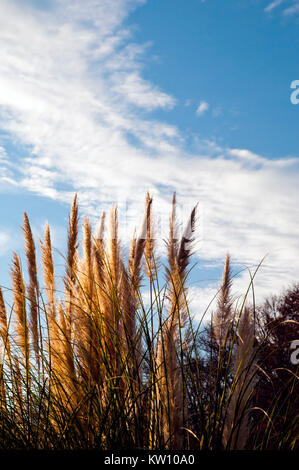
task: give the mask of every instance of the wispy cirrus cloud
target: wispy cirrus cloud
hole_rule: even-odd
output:
[[[145,191],[150,190],[154,197],[157,215],[167,222],[171,192],[176,190],[181,204],[182,219],[186,220],[188,212],[196,202],[200,201],[199,224],[202,241],[197,250],[197,256],[203,264],[212,262],[219,267],[227,251],[230,251],[237,269],[241,266],[255,266],[265,254],[270,253],[257,280],[258,292],[263,295],[295,279],[299,271],[299,252],[298,191],[299,159],[294,157],[270,160],[247,149],[230,149],[213,142],[198,141],[198,150],[190,154],[180,129],[164,120],[155,119],[148,112],[157,109],[171,111],[177,99],[143,77],[143,66],[148,57],[149,44],[135,44],[132,29],[125,20],[132,9],[142,5],[142,1],[110,0],[102,1],[92,0],[80,1],[62,0],[50,2],[51,8],[40,10],[16,0],[0,2],[0,126],[6,137],[0,159],[0,177],[6,178],[6,184],[16,185],[37,195],[68,202],[77,190],[83,210],[94,216],[110,205],[111,201],[120,201],[120,217],[126,210],[125,217],[129,224],[128,234],[140,219]],[[11,156],[9,142],[17,142],[22,148],[22,154]],[[205,285],[197,291],[203,300],[216,286]],[[246,268],[238,280],[240,290],[249,281]],[[160,240],[166,237],[166,228],[158,224]],[[202,102],[200,112],[206,111],[209,104]]]
[[[264,9],[265,13],[270,13],[280,6],[282,7],[281,11],[284,16],[290,16],[297,15],[299,12],[299,0],[273,0],[272,2],[267,5]]]
[[[273,1],[265,7],[264,11],[267,13],[271,12],[273,10],[283,3],[284,0],[275,0]]]

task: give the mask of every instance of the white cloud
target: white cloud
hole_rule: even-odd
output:
[[[294,0],[294,4],[291,6],[287,8],[283,11],[283,13],[285,16],[289,16],[294,15],[299,13],[299,2],[298,0]]]
[[[156,108],[173,108],[175,104],[175,99],[155,88],[148,82],[144,81],[137,72],[129,73],[122,72],[117,74],[112,78],[115,83],[114,90],[124,96],[126,100],[135,105],[148,110],[152,110]]]
[[[273,10],[283,3],[284,0],[275,0],[273,1],[263,10],[267,13],[271,12]]]
[[[203,261],[222,262],[226,252],[230,251],[237,265],[255,266],[265,254],[270,254],[256,281],[257,292],[263,295],[296,279],[299,271],[299,238],[298,195],[299,160],[295,157],[269,160],[246,149],[232,149],[222,148],[214,142],[199,141],[197,155],[190,155],[185,149],[183,137],[175,126],[148,117],[146,112],[156,108],[171,108],[175,103],[175,99],[142,77],[145,46],[134,44],[131,30],[121,24],[131,9],[143,2],[121,0],[97,1],[61,0],[48,12],[23,7],[22,1],[0,1],[0,126],[22,146],[25,157],[12,161],[7,148],[0,160],[0,176],[38,195],[69,202],[77,190],[82,210],[92,215],[98,214],[113,201],[120,203],[120,216],[128,221],[127,235],[131,234],[134,225],[139,223],[145,191],[150,190],[154,197],[155,208],[162,221],[168,220],[170,193],[176,189],[184,221],[193,205],[200,200],[200,217],[199,224],[202,240],[196,255]],[[243,274],[238,284],[241,290],[249,280]],[[208,109],[208,103],[202,102],[199,106],[201,114]],[[161,222],[160,238],[166,235],[166,229]],[[212,291],[204,291],[207,298]]]
[[[264,168],[267,167],[290,167],[298,162],[297,158],[286,158],[274,160],[273,159],[269,160],[250,151],[246,149],[229,149],[229,154],[238,158],[240,162],[244,161],[243,162],[250,166],[255,167],[259,165]]]
[[[282,10],[282,14],[285,16],[290,16],[295,15],[299,13],[299,0],[288,0],[287,2],[284,0],[273,0],[272,2],[267,5],[264,9],[265,13],[270,13],[275,9],[281,5],[284,4],[285,6]],[[286,6],[288,4],[291,6]],[[289,4],[292,3],[292,5]]]
[[[201,101],[198,107],[197,106],[196,114],[200,116],[201,115],[205,113],[209,108],[209,104],[205,101]]]

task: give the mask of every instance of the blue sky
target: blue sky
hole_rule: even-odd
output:
[[[249,279],[246,267],[254,268],[264,255],[268,256],[256,279],[256,291],[258,299],[280,290],[299,278],[299,186],[299,107],[290,103],[291,82],[299,78],[298,44],[299,36],[299,0],[187,0],[84,0],[29,0],[0,0],[0,203],[1,207],[0,240],[0,284],[9,284],[8,266],[12,250],[22,251],[21,227],[23,211],[28,211],[36,237],[41,237],[47,219],[52,227],[55,247],[61,251],[65,250],[65,232],[69,206],[74,193],[78,191],[82,214],[87,213],[93,221],[114,202],[118,203],[124,239],[129,238],[135,225],[141,223],[144,195],[147,189],[153,194],[159,227],[159,241],[165,238],[172,191],[177,191],[180,221],[186,222],[190,209],[199,200],[199,242],[196,248],[198,267],[193,273],[191,295],[195,312],[201,312],[214,294],[220,279],[225,253],[231,252],[235,272],[242,271],[235,281],[236,293],[244,293]]]
[[[135,11],[129,19],[140,25],[135,37],[141,42],[152,41],[151,54],[158,57],[157,63],[151,62],[146,68],[144,76],[162,87],[178,99],[178,104],[169,117],[165,117],[167,121],[179,126],[186,134],[190,133],[205,139],[216,139],[226,145],[237,147],[245,147],[270,158],[296,154],[298,147],[298,110],[291,106],[288,100],[290,77],[299,77],[298,46],[298,24],[295,17],[283,13],[283,4],[270,12],[264,12],[266,1],[224,1],[211,0],[204,2],[174,0],[170,3],[153,0]],[[198,120],[194,119],[194,110],[202,99],[210,104],[209,112],[205,113],[205,119]],[[190,106],[184,108],[184,103],[190,101]]]

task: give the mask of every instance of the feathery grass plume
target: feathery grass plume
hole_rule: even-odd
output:
[[[78,351],[81,361],[80,365],[82,373],[88,382],[92,381],[98,383],[100,368],[98,358],[96,353],[97,345],[97,330],[98,326],[96,306],[94,299],[94,291],[95,284],[93,270],[93,247],[90,223],[85,216],[83,227],[83,258],[80,260],[78,268],[78,285],[76,293],[76,305],[73,306],[75,315],[75,342],[78,347]]]
[[[137,331],[137,322],[136,287],[132,282],[123,262],[121,262],[120,294],[120,307],[122,314],[122,326],[121,330],[122,340],[122,344],[123,362],[127,364],[130,371],[130,380],[134,381],[140,388],[142,381],[142,372],[141,368],[142,356],[141,331]]]
[[[58,328],[60,332],[61,354],[60,369],[61,373],[60,377],[64,377],[65,385],[65,389],[73,402],[76,387],[75,386],[76,379],[75,372],[75,367],[73,341],[74,327],[73,328],[74,312],[74,293],[76,290],[76,284],[78,272],[78,227],[79,223],[78,208],[77,194],[75,194],[71,208],[71,212],[69,217],[67,250],[66,269],[64,278],[65,292],[64,301],[65,313],[60,301],[58,305]],[[66,395],[65,399],[69,399]]]
[[[21,268],[21,264],[19,256],[13,251],[13,260],[11,268],[11,274],[13,290],[13,296],[14,304],[13,309],[15,313],[16,317],[16,323],[15,330],[16,328],[17,339],[16,343],[22,350],[25,359],[26,369],[29,372],[29,333],[27,317],[26,304],[26,291]]]
[[[32,336],[33,347],[38,368],[40,367],[40,328],[39,307],[38,303],[39,293],[39,289],[37,273],[36,254],[35,245],[28,217],[25,211],[24,213],[24,221],[23,230],[25,241],[25,251],[27,260],[29,279],[29,284],[27,288],[28,298],[30,305],[30,328]]]
[[[152,280],[156,277],[156,269],[154,256],[155,242],[155,236],[152,215],[152,199],[148,191],[146,194],[146,205],[147,209],[146,214],[147,219],[146,226],[146,236],[144,252],[145,258],[145,271],[149,279]]]
[[[48,321],[49,335],[52,351],[56,352],[57,346],[58,337],[56,313],[55,294],[55,275],[53,259],[51,238],[50,229],[48,224],[46,224],[44,235],[44,243],[40,240],[41,252],[41,258],[43,271],[44,283],[44,287],[46,294],[48,302],[48,307],[46,311]]]
[[[107,294],[108,284],[107,267],[107,256],[106,256],[104,239],[105,235],[105,227],[106,213],[102,212],[98,225],[97,225],[92,245],[92,257],[94,282],[93,286],[94,292],[94,296],[93,298],[95,314],[93,315],[93,319],[95,330],[95,338],[97,349],[101,349],[103,346],[104,333],[107,326],[105,324],[107,317],[107,312],[109,308],[109,297]],[[98,371],[98,382],[103,380],[102,371],[101,372],[102,367],[97,367]],[[97,363],[99,363],[101,359],[101,354],[97,354]]]
[[[44,244],[41,240],[41,253],[42,263],[44,278],[44,286],[46,293],[48,301],[50,316],[51,319],[55,320],[56,316],[55,301],[55,276],[53,259],[51,238],[50,229],[48,224],[46,224],[44,235]]]
[[[176,193],[174,193],[172,199],[172,209],[169,222],[169,239],[167,244],[168,254],[168,262],[170,267],[170,271],[174,271],[177,259],[178,247],[177,229],[176,218]]]
[[[217,309],[215,315],[213,319],[213,331],[218,345],[220,349],[223,347],[233,319],[232,304],[233,304],[232,297],[230,292],[231,290],[232,282],[230,262],[230,256],[228,253],[226,256],[221,287],[217,302]]]
[[[136,254],[137,237],[136,236],[136,229],[135,227],[134,232],[130,243],[129,258],[128,264],[129,266],[129,270],[130,274],[134,272],[134,261]]]
[[[67,262],[65,278],[64,280],[66,292],[66,323],[67,329],[66,333],[70,336],[71,332],[72,320],[72,294],[73,286],[76,280],[77,264],[78,235],[78,223],[79,225],[78,209],[77,194],[75,194],[72,204],[71,211],[69,218],[68,236],[67,251]]]
[[[181,239],[178,250],[177,257],[177,279],[175,279],[175,270],[172,278],[173,282],[173,288],[175,292],[175,304],[172,305],[175,310],[176,303],[181,311],[180,326],[181,329],[185,326],[186,318],[186,297],[187,289],[185,288],[186,270],[188,266],[192,252],[192,245],[195,240],[194,234],[195,230],[195,226],[196,214],[197,204],[192,210],[186,227]]]
[[[10,349],[11,351],[10,344],[9,333],[8,328],[8,324],[6,308],[2,289],[0,286],[0,339],[0,343],[2,339],[4,351],[5,354],[5,350],[9,356],[10,354]]]
[[[23,371],[25,370],[25,375],[20,369],[20,363],[18,358],[15,354],[14,369],[14,380],[13,385],[14,403],[18,417],[17,419],[22,419],[25,402],[26,406],[27,420],[30,421],[31,417],[31,385],[32,387],[31,378],[30,349],[29,327],[28,325],[26,303],[26,289],[22,273],[20,258],[14,251],[11,269],[11,274],[13,290],[13,310],[15,314],[16,345],[21,348],[24,359],[24,361],[22,361]],[[23,398],[22,382],[23,382],[26,401]]]
[[[144,251],[144,270],[149,280],[150,306],[150,328],[152,345],[150,346],[152,350],[154,346],[154,324],[153,301],[153,282],[156,280],[159,267],[159,260],[155,255],[155,229],[153,221],[152,212],[152,199],[147,191],[146,196],[146,202],[147,208],[146,215],[147,219],[146,228],[146,237]]]
[[[104,273],[103,275],[104,267],[104,258],[105,251],[104,245],[105,221],[105,216],[107,215],[103,212],[100,219],[99,223],[97,227],[92,246],[92,252],[94,263],[95,287],[97,291],[104,283]],[[98,291],[97,296],[98,298]]]
[[[136,339],[136,309],[135,298],[132,286],[127,272],[123,262],[121,262],[120,292],[120,304],[122,312],[123,319],[124,335],[129,343],[129,345],[133,344]]]
[[[196,215],[197,205],[192,209],[190,217],[184,232],[179,246],[177,263],[178,261],[179,272],[182,280],[184,276],[192,254],[191,247],[192,249],[192,244],[195,240],[194,234],[195,228]]]
[[[172,210],[170,220],[169,238],[167,244],[169,269],[166,268],[167,279],[168,281],[169,299],[171,304],[171,316],[178,321],[178,315],[181,310],[182,316],[180,320],[181,324],[183,325],[185,321],[184,307],[186,290],[184,286],[186,274],[186,270],[192,253],[192,245],[194,241],[195,221],[197,204],[193,209],[181,239],[180,244],[178,241],[176,215],[176,197],[174,193],[172,201]]]
[[[141,413],[144,389],[143,388],[143,376],[142,378],[143,367],[142,362],[143,356],[141,340],[141,332],[137,327],[137,318],[136,295],[135,286],[132,286],[131,280],[123,262],[121,262],[121,271],[119,295],[119,299],[121,315],[120,342],[119,353],[122,357],[121,360],[123,372],[122,377],[122,386],[124,401],[124,406],[130,419],[131,423],[135,423],[134,426],[138,427],[138,423],[141,418]]]
[[[128,362],[131,378],[131,388],[133,387],[136,397],[140,392],[142,385],[142,347],[141,328],[137,332],[137,312],[140,305],[140,286],[142,278],[142,258],[145,253],[145,249],[147,249],[147,254],[150,258],[148,263],[152,262],[153,252],[153,241],[149,239],[151,232],[151,209],[152,199],[147,192],[145,202],[145,208],[142,222],[138,238],[136,236],[136,229],[131,241],[128,264],[129,276],[122,262],[121,291],[121,307],[123,314],[123,334],[125,339],[124,343],[126,344],[125,352],[128,358]],[[140,416],[139,410],[141,409],[141,395],[140,399],[135,402],[135,412],[134,416]],[[145,259],[145,270],[150,268]],[[149,282],[152,282],[153,276],[152,274]],[[151,323],[152,321],[152,313],[151,315]]]
[[[93,287],[93,277],[92,254],[92,242],[91,229],[90,224],[87,218],[88,217],[84,217],[83,230],[83,259],[81,265],[80,280],[82,288],[86,301],[90,305],[92,301]]]
[[[138,291],[140,285],[141,279],[141,261],[146,245],[148,231],[150,230],[150,215],[152,200],[147,192],[146,198],[144,214],[140,232],[137,241],[134,235],[134,237],[131,244],[131,248],[129,260],[129,266],[131,281],[136,291]],[[147,243],[148,244],[152,242],[149,239]],[[149,246],[147,248],[149,251]]]
[[[51,362],[51,366],[54,373],[55,374],[59,372],[60,364],[60,360],[59,356],[60,352],[60,342],[59,327],[57,322],[55,294],[55,275],[50,229],[48,224],[46,224],[44,235],[44,242],[40,241],[41,251],[41,257],[44,281],[44,287],[48,301],[48,305],[45,310],[45,314],[47,318],[49,347],[49,355]]]
[[[118,284],[120,275],[120,247],[118,235],[118,214],[117,207],[112,205],[109,214],[108,239],[105,248],[106,249],[108,264],[108,268],[110,272],[110,276],[114,289],[117,289]]]
[[[172,209],[170,217],[168,248],[168,255],[169,269],[166,268],[170,305],[168,318],[166,320],[159,335],[157,349],[157,366],[160,377],[159,394],[162,407],[162,413],[164,440],[167,442],[167,447],[178,449],[183,448],[183,430],[186,414],[184,392],[184,383],[182,367],[183,351],[184,344],[183,331],[186,319],[186,310],[185,305],[186,289],[185,285],[186,271],[189,262],[190,254],[190,245],[194,240],[195,221],[196,207],[192,210],[190,218],[179,245],[177,235],[176,210],[176,198],[174,193],[172,201]]]
[[[117,207],[112,206],[109,213],[108,236],[105,245],[105,256],[106,260],[105,279],[105,305],[103,311],[105,330],[105,338],[110,356],[110,362],[113,370],[116,372],[115,368],[117,360],[117,345],[121,332],[120,316],[119,301],[120,266],[121,257],[120,252],[120,245],[118,237],[118,220]]]
[[[245,297],[238,321],[232,313],[230,261],[227,256],[218,303],[218,325],[195,332],[188,308],[187,279],[195,224],[196,206],[181,239],[177,234],[175,194],[172,200],[167,251],[166,283],[162,288],[154,251],[151,198],[147,192],[141,234],[133,237],[129,259],[125,261],[118,235],[117,209],[113,207],[110,212],[109,233],[103,242],[104,214],[93,238],[88,220],[84,219],[82,248],[84,253],[79,257],[78,234],[78,208],[75,196],[69,221],[65,284],[61,300],[56,299],[54,266],[50,230],[47,225],[41,247],[43,276],[46,298],[43,310],[49,333],[40,337],[42,375],[37,369],[34,356],[32,331],[28,321],[31,304],[27,299],[20,258],[14,253],[11,271],[13,288],[12,325],[8,322],[2,292],[0,288],[0,338],[8,339],[6,350],[5,362],[0,369],[0,448],[76,449],[95,448],[106,450],[135,448],[168,449],[198,449],[293,448],[298,445],[298,428],[296,420],[296,384],[299,375],[290,368],[293,380],[284,382],[278,397],[272,383],[280,387],[280,354],[273,350],[280,343],[267,331],[256,329],[256,340],[253,325],[253,314],[258,317],[259,309],[252,311],[244,307]],[[140,285],[145,271],[148,275],[152,293],[150,309],[144,307]],[[35,254],[27,220],[27,256]],[[31,262],[31,282],[37,281],[36,266]],[[267,421],[262,419],[254,411],[264,411]],[[274,351],[275,361],[267,362]],[[288,351],[283,351],[288,361]]]
[[[129,277],[128,275],[123,264],[122,263],[121,288],[121,296],[124,315],[124,332],[128,339],[130,344],[134,351],[134,356],[135,370],[138,363],[138,356],[137,349],[140,355],[141,347],[140,338],[136,338],[136,316],[139,303],[140,287],[142,276],[141,270],[142,266],[141,261],[144,254],[150,222],[150,215],[152,200],[147,192],[146,197],[144,214],[138,238],[136,238],[135,232],[131,241],[128,266],[129,264]],[[140,382],[141,376],[140,366],[138,376]]]
[[[254,322],[251,309],[246,306],[241,315],[238,328],[238,338],[233,357],[233,369],[234,377],[224,430],[223,440],[225,446],[229,445],[229,449],[244,450],[249,436],[250,430],[248,415],[251,396],[255,387],[257,370],[255,365],[256,345],[254,327]]]
[[[105,324],[105,317],[104,313],[109,307],[109,302],[106,290],[107,286],[107,259],[105,251],[104,237],[105,233],[105,219],[106,215],[104,211],[101,216],[92,241],[92,257],[93,279],[94,277],[93,288],[94,293],[93,297],[94,309],[96,314],[92,316],[95,323],[97,340],[100,341],[100,337],[103,337],[103,333],[106,327]]]
[[[106,213],[103,211],[100,218],[99,222],[96,229],[95,238],[97,242],[101,244],[102,247],[103,245],[104,236],[105,230],[105,223]]]

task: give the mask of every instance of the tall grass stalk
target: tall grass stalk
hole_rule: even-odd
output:
[[[58,290],[59,283],[55,271],[51,233],[48,224],[40,243],[42,282],[38,276],[38,257],[28,217],[24,215],[25,254],[29,276],[23,276],[21,257],[13,252],[11,271],[13,304],[9,306],[0,288],[0,339],[2,347],[0,369],[0,448],[13,449],[134,449],[225,449],[269,448],[274,439],[275,413],[279,411],[284,434],[274,440],[283,448],[295,448],[298,442],[296,422],[287,423],[287,417],[282,415],[282,401],[273,396],[272,409],[257,410],[253,402],[253,391],[263,369],[263,341],[256,337],[252,321],[253,310],[246,306],[248,291],[239,306],[230,294],[233,287],[229,254],[226,258],[222,285],[219,291],[217,308],[210,330],[209,349],[201,350],[200,341],[203,330],[191,317],[188,296],[188,283],[195,230],[196,206],[192,211],[182,237],[178,237],[175,194],[172,201],[166,259],[163,272],[156,248],[152,198],[147,192],[140,232],[132,236],[128,258],[118,232],[118,207],[112,207],[107,218],[104,212],[94,233],[88,218],[83,218],[82,239],[80,243],[78,196],[74,197],[69,218],[63,291]],[[252,412],[264,413],[260,423],[265,433],[252,431]],[[292,400],[299,374],[292,374],[288,399]]]

